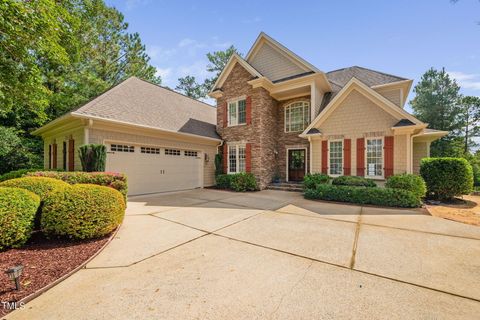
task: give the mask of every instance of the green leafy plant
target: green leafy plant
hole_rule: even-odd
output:
[[[35,172],[31,172],[26,174],[26,176],[41,177],[48,177],[58,179],[63,181],[72,185],[81,183],[84,184],[93,184],[110,187],[119,191],[123,195],[125,200],[126,200],[128,189],[127,179],[125,175],[119,173],[109,172],[64,172],[42,171]]]
[[[12,187],[25,189],[38,195],[42,201],[55,189],[69,187],[69,184],[63,181],[57,179],[45,177],[23,177],[5,181],[0,183],[0,187]]]
[[[223,157],[221,153],[215,155],[215,162],[214,160],[215,168],[215,175],[216,177],[222,174],[223,174]]]
[[[44,203],[41,221],[42,230],[48,235],[58,236],[62,236],[74,239],[89,239],[103,236],[112,232],[115,228],[119,226],[123,219],[125,211],[125,203],[121,194],[117,191],[111,188],[90,184],[78,184],[62,189],[58,189],[52,192],[47,198]]]
[[[332,182],[333,185],[354,186],[372,187],[376,187],[377,186],[375,182],[371,179],[366,178],[357,176],[341,176],[334,178]]]
[[[425,181],[427,188],[427,195],[428,197],[444,201],[452,200],[455,196],[459,196],[473,192],[473,171],[471,166],[466,159],[460,158],[446,158],[424,158],[421,162],[420,173]]]
[[[389,188],[380,188],[362,187],[320,184],[314,189],[306,189],[304,195],[306,199],[315,199],[331,201],[346,202],[358,204],[365,204],[394,207],[407,207],[411,208],[421,206],[421,202],[417,196],[411,192],[406,190]]]
[[[230,186],[232,190],[237,192],[254,191],[258,190],[258,187],[257,182],[254,175],[250,173],[239,173],[231,175]]]
[[[40,168],[35,168],[33,169],[22,169],[11,171],[2,175],[0,175],[0,182],[5,181],[11,179],[19,178],[23,176],[27,173],[32,172],[44,170]]]
[[[15,188],[0,187],[0,250],[1,250],[11,247],[21,247],[29,238],[33,228],[35,215],[40,205],[40,197],[25,189]]]
[[[304,176],[304,180],[303,181],[305,190],[306,189],[315,189],[318,185],[323,184],[328,184],[332,178],[327,175],[322,173],[315,173],[313,174],[308,174]]]
[[[79,151],[79,155],[81,162],[82,166],[82,170],[88,172],[101,172],[105,171],[106,161],[106,146],[102,144],[89,144],[80,146]]]
[[[220,189],[229,189],[232,175],[226,174],[220,174],[215,177],[216,181],[216,187]]]
[[[386,182],[385,187],[390,188],[407,190],[412,192],[414,194],[420,199],[425,198],[426,190],[426,186],[425,182],[422,177],[412,174],[400,174],[398,175],[390,176]]]

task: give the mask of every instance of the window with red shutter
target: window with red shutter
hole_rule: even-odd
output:
[[[224,143],[223,148],[223,172],[226,173],[228,172],[228,148],[227,143]]]
[[[394,163],[394,137],[392,136],[386,136],[384,139],[385,143],[384,144],[384,177],[387,178],[393,175]]]
[[[70,139],[68,143],[68,170],[70,171],[74,171],[74,156],[75,144],[74,139]]]
[[[365,139],[363,138],[358,138],[357,141],[357,146],[356,150],[357,158],[357,176],[362,176],[362,178],[365,174]]]
[[[246,158],[245,163],[246,161],[246,171],[247,173],[251,172],[251,145],[250,143],[246,143],[245,148]]]
[[[322,173],[327,174],[328,172],[328,142],[329,141],[325,140],[323,141],[322,142]]]
[[[343,174],[348,176],[351,175],[351,139],[344,139],[344,167]]]
[[[252,118],[252,101],[250,96],[249,95],[246,99],[246,123],[247,125],[251,124]]]

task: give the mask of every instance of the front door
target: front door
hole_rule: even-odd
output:
[[[305,149],[289,149],[288,152],[288,181],[302,181],[304,177],[305,173]]]

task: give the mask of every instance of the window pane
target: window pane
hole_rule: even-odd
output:
[[[375,176],[379,177],[383,175],[383,143],[382,139],[367,139],[367,149],[366,147],[367,154],[367,170],[366,175],[369,176],[375,177]]]
[[[238,172],[244,172],[246,171],[245,158],[246,160],[245,154],[246,156],[245,147],[246,146],[239,146],[238,151],[239,155],[238,160],[239,169]]]
[[[329,145],[329,149],[330,169],[330,174],[335,175],[341,175],[342,173],[343,155],[343,142],[341,141],[331,141]]]
[[[245,124],[246,122],[246,100],[242,100],[238,101],[238,124]]]
[[[230,173],[234,173],[237,172],[237,168],[236,153],[236,146],[229,146],[229,150],[228,154],[229,158],[229,171]]]
[[[297,103],[293,103],[290,105],[285,108],[286,115],[285,119],[286,123],[286,131],[289,132],[303,131],[308,125],[309,121],[309,104],[305,102],[298,102]]]
[[[229,119],[228,124],[231,125],[237,125],[237,107],[236,102],[231,102],[233,103],[229,103]]]

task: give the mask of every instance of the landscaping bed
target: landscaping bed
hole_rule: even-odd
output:
[[[7,302],[18,301],[32,294],[72,271],[94,256],[109,240],[110,235],[90,240],[84,240],[74,241],[66,239],[47,239],[41,232],[36,232],[23,247],[0,252],[0,269],[3,271],[15,265],[21,264],[25,267],[20,278],[21,286],[21,290],[15,290],[14,282],[10,280],[4,272],[0,272],[0,302]],[[4,315],[13,310],[4,309],[0,304],[0,315]]]
[[[437,205],[427,204],[426,207],[429,213],[433,216],[439,217],[450,220],[473,225],[480,226],[480,196],[472,195],[470,196],[464,196],[463,199],[456,198],[455,200],[448,203],[441,203]]]

